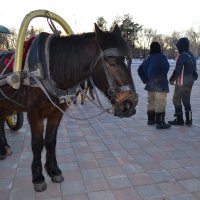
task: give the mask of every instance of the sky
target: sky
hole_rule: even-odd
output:
[[[193,27],[195,31],[199,31],[200,25],[200,12],[198,0],[183,1],[183,0],[117,0],[102,0],[98,1],[94,0],[44,0],[10,0],[4,9],[1,5],[0,14],[0,25],[3,25],[9,28],[15,28],[19,30],[22,21],[27,14],[33,10],[42,9],[48,10],[55,13],[64,19],[70,26],[74,33],[86,32],[90,32],[94,30],[94,24],[98,17],[104,17],[109,27],[116,17],[117,16],[121,17],[128,13],[131,16],[134,22],[139,24],[146,28],[151,28],[157,31],[158,34],[170,35],[174,31],[182,32]],[[42,27],[46,30],[48,26],[45,18],[36,18],[32,20],[30,25],[34,25],[34,27]]]

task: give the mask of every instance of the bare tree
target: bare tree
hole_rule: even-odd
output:
[[[97,24],[101,29],[105,31],[106,29],[107,31],[107,26],[106,28],[107,24],[107,23],[104,18],[105,17],[98,17],[97,20]]]
[[[17,35],[16,28],[11,28],[11,34],[9,38],[8,37],[10,48],[11,49],[16,49]]]
[[[0,33],[0,48],[1,50],[5,50],[8,49],[8,44],[7,35],[3,33]]]
[[[141,30],[138,33],[138,41],[137,39],[136,44],[141,50],[141,54],[140,56],[144,58],[145,57],[146,57],[149,50],[150,43],[151,43],[156,34],[156,31],[150,28],[145,28]]]
[[[129,14],[125,14],[121,22],[120,29],[121,27],[122,34],[123,36],[126,40],[132,47],[133,48],[135,47],[135,43],[138,38],[138,33],[142,28],[142,26],[137,23],[134,22],[132,18]]]
[[[26,35],[26,39],[30,38],[32,36],[36,36],[43,31],[43,28],[34,28],[32,25],[31,28],[27,30]]]
[[[186,30],[186,34],[188,38],[190,41],[190,47],[191,51],[195,54],[194,55],[198,57],[199,54],[198,49],[200,42],[200,33],[197,32],[196,33],[192,27],[191,30],[190,28],[187,32]]]

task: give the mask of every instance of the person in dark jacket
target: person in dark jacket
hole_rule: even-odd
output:
[[[147,103],[147,112],[148,120],[147,124],[150,125],[156,124],[156,128],[159,129],[163,129],[170,128],[171,124],[165,123],[165,117],[166,103],[167,93],[169,92],[169,88],[167,76],[168,71],[170,66],[168,61],[166,57],[162,52],[161,54],[161,47],[159,43],[155,41],[151,43],[150,48],[150,54],[143,62],[139,67],[138,70],[138,74],[143,82],[145,84],[146,84],[145,88],[148,92]]]
[[[185,111],[185,115],[186,119],[185,124],[189,126],[193,125],[192,124],[192,113],[190,99],[193,84],[195,79],[193,75],[194,71],[196,71],[196,60],[194,56],[190,50],[189,49],[189,39],[184,37],[179,39],[176,45],[177,48],[179,52],[179,56],[177,60],[175,68],[169,80],[171,85],[175,83],[175,86],[173,98],[173,102],[175,109],[175,115],[174,113],[175,119],[171,121],[168,122],[172,125],[184,125],[183,115],[182,104],[183,104]]]

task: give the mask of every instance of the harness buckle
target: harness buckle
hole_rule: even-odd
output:
[[[116,93],[114,88],[112,87],[111,86],[108,90],[108,93],[111,97],[115,95],[115,93]]]
[[[69,95],[65,95],[67,96],[61,96],[59,99],[59,104],[67,103],[68,106],[71,102],[71,97],[70,99]]]
[[[16,72],[12,74],[6,78],[7,83],[13,87],[14,89],[18,89],[20,86],[20,74]]]

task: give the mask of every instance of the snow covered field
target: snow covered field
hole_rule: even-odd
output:
[[[142,63],[143,60],[139,59],[133,59],[132,62],[132,66],[137,66]],[[168,60],[170,65],[171,65],[171,67],[175,66],[175,61],[176,60],[170,59]],[[200,59],[198,59],[197,62],[197,68],[199,72],[200,70]]]

